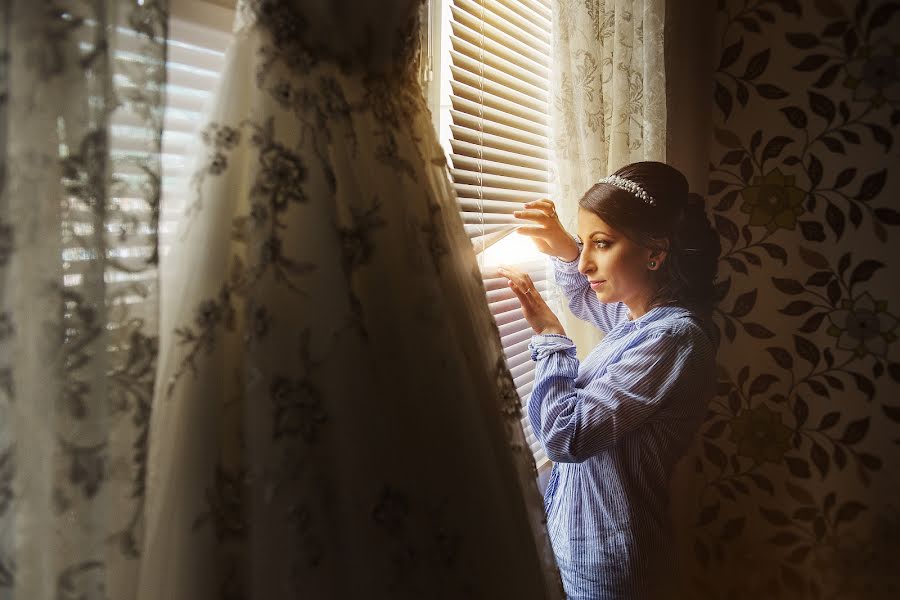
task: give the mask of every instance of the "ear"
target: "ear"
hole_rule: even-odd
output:
[[[648,261],[655,261],[656,265],[652,270],[659,270],[667,257],[669,245],[669,239],[664,239],[659,242],[660,248],[658,249],[651,250],[648,256]]]

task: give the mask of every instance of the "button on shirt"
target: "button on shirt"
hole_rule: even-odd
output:
[[[701,422],[714,391],[715,371],[715,347],[708,324],[686,308],[671,305],[655,307],[633,321],[624,303],[601,303],[584,275],[577,271],[577,261],[567,262],[554,258],[555,278],[568,299],[571,311],[607,334],[581,364],[571,338],[554,334],[533,336],[529,346],[536,365],[535,381],[527,412],[533,429],[553,464],[545,496],[548,529],[568,598],[581,600],[657,598],[670,578],[672,535],[669,514],[669,479],[676,462],[685,452]]]

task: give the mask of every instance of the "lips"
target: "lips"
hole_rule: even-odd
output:
[[[590,284],[591,288],[595,290],[601,287],[601,285],[607,280],[603,280],[599,281],[590,281]]]

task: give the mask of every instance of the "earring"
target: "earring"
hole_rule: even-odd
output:
[[[656,261],[651,260],[650,262],[649,260],[648,266],[652,269],[654,269],[656,266]]]

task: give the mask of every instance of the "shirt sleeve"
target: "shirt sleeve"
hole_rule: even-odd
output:
[[[553,256],[551,260],[554,266],[554,275],[556,284],[560,286],[568,301],[569,308],[576,317],[593,324],[605,333],[609,332],[616,324],[627,318],[627,307],[622,303],[601,303],[591,288],[587,277],[578,271],[578,258],[568,262]],[[584,243],[575,238],[580,253]]]
[[[579,388],[575,383],[579,366],[574,343],[564,336],[534,336],[529,346],[532,351],[532,359],[537,362],[534,387],[527,407],[530,422],[548,457],[555,462],[581,462],[618,443],[622,438],[654,417],[689,368],[694,347],[691,337],[659,331],[651,333],[624,351],[619,359],[607,366],[600,376]]]

